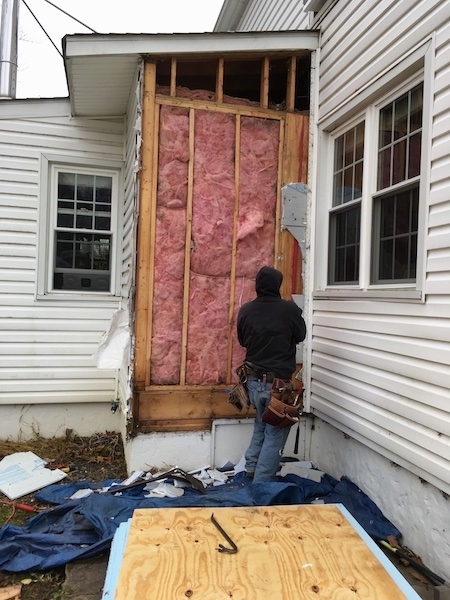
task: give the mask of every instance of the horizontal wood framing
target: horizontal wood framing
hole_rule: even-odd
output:
[[[227,400],[226,385],[206,386],[187,386],[182,372],[180,385],[151,386],[150,378],[152,310],[155,242],[155,217],[157,193],[156,187],[158,163],[158,118],[160,105],[185,107],[190,112],[190,161],[188,189],[192,186],[193,139],[193,122],[196,110],[213,111],[236,115],[236,144],[239,145],[239,124],[241,116],[278,120],[280,124],[280,139],[278,165],[275,248],[274,265],[284,273],[282,297],[290,298],[293,293],[302,294],[301,264],[302,259],[298,243],[287,230],[281,231],[281,189],[284,184],[296,181],[307,181],[307,162],[309,117],[303,114],[278,110],[255,106],[223,104],[201,100],[175,97],[176,61],[172,61],[171,71],[170,96],[154,93],[156,89],[155,70],[151,63],[146,65],[144,85],[142,163],[138,233],[135,374],[133,413],[136,430],[140,432],[161,431],[189,431],[210,429],[213,419],[253,417],[254,411],[237,411]],[[227,378],[231,380],[231,344],[228,342],[228,361]],[[221,98],[222,75],[219,60],[219,70],[216,84]],[[239,187],[239,157],[236,161],[236,191]],[[189,256],[186,255],[185,280],[189,272]],[[234,230],[236,233],[237,206],[234,207]],[[230,309],[230,334],[232,331],[232,313]],[[231,276],[235,271],[235,262],[233,262]],[[185,364],[185,355],[181,365],[183,371]],[[233,295],[234,282],[230,282]],[[262,81],[262,89],[267,84]]]
[[[139,432],[160,431],[187,431],[191,430],[210,429],[213,419],[254,417],[254,409],[246,409],[239,411],[227,401],[228,395],[225,385],[219,386],[154,386],[145,391],[139,392]]]

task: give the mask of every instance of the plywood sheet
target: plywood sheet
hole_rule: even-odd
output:
[[[297,506],[138,509],[132,519],[114,596],[115,600],[142,600],[147,599],[170,600],[189,598],[207,600],[265,600],[324,599],[343,600],[347,599],[396,600],[417,597],[411,587],[412,595],[405,591],[406,581],[400,582],[391,576],[383,563],[383,553],[373,552],[378,549],[347,512],[338,505],[303,505]],[[210,519],[213,513],[219,523],[237,545],[239,551],[234,554],[219,553],[218,544],[229,545]]]

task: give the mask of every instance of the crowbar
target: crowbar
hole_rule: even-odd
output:
[[[236,545],[233,541],[220,525],[215,518],[213,513],[211,516],[211,520],[216,527],[221,533],[227,541],[230,544],[231,548],[226,548],[223,544],[219,543],[218,551],[224,553],[232,554],[237,553],[238,549]]]

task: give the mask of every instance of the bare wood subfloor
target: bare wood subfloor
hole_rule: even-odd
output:
[[[175,599],[198,598],[204,600],[248,600],[341,599],[401,600],[407,597],[339,508],[333,505],[303,505],[296,506],[140,509],[134,512],[125,548],[114,600]],[[229,545],[211,520],[211,513],[238,546],[237,554],[218,553],[218,544]]]

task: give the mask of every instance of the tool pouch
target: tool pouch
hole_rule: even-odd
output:
[[[247,379],[247,369],[244,363],[235,370],[239,379],[239,383],[234,386],[229,393],[228,402],[232,404],[237,410],[241,411],[244,407],[248,408],[250,406],[250,402],[246,385]]]
[[[262,415],[262,421],[279,428],[283,428],[290,427],[300,421],[299,412],[301,408],[300,395],[292,390],[292,385],[288,384],[276,378],[272,384],[271,395],[267,408]]]
[[[228,402],[234,406],[237,410],[241,411],[245,407],[247,408],[250,404],[247,391],[246,384],[238,383],[230,390],[228,398]]]

